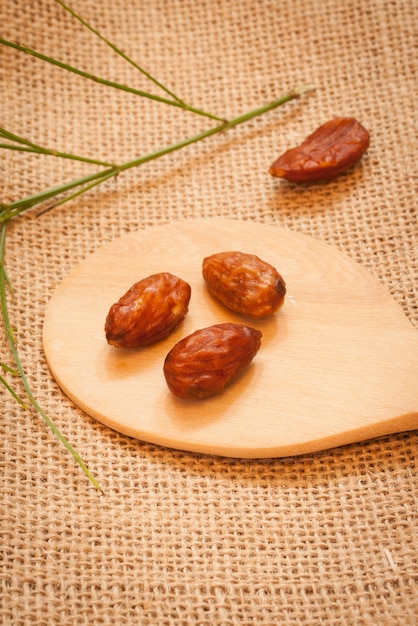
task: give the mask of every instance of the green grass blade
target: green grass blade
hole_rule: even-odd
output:
[[[295,89],[283,95],[279,98],[267,104],[207,130],[195,135],[119,165],[78,179],[38,193],[6,205],[0,205],[0,223],[8,220],[31,208],[59,195],[78,187],[84,186],[86,190],[100,183],[116,175],[121,172],[158,158],[197,142],[216,134],[225,131],[274,109],[293,99],[297,98],[303,94],[314,89],[310,84]],[[74,194],[74,197],[84,192],[80,191]]]
[[[44,420],[60,441],[86,474],[89,479],[98,490],[101,490],[99,483],[91,473],[83,460],[70,444],[53,422],[38,403],[34,397],[21,362],[17,347],[14,339],[14,335],[10,324],[6,293],[6,283],[4,267],[5,263],[5,246],[7,227],[6,223],[1,226],[0,241],[0,298],[2,317],[7,339],[21,380],[26,393],[31,405]],[[6,386],[14,396],[13,392],[6,382]],[[5,382],[3,378],[2,383]]]
[[[160,88],[180,104],[186,107],[189,106],[154,77],[129,57],[120,49],[114,44],[101,35],[97,30],[78,14],[61,0],[55,0],[58,4],[82,24],[111,48],[115,52],[119,55],[136,69],[139,71]]]
[[[83,187],[79,190],[74,193],[67,196],[58,201],[51,206],[46,208],[38,213],[38,216],[40,216],[47,212],[48,212],[81,195],[98,185],[113,177],[118,173],[115,172],[110,172],[99,179]]]
[[[162,103],[177,107],[200,115],[220,121],[219,117],[182,103],[140,90],[96,76],[41,53],[29,47],[14,43],[0,37],[0,43],[61,68],[97,83],[110,87],[118,89],[156,101]]]
[[[107,162],[87,157],[76,155],[69,153],[64,153],[57,151],[49,149],[44,149],[40,147],[19,146],[15,146],[10,144],[0,144],[0,149],[5,149],[23,152],[39,154],[57,157],[72,160],[109,167],[114,165],[109,162]]]
[[[4,371],[13,375],[14,376],[19,376],[19,372],[14,368],[11,367],[4,363],[0,363],[0,366],[3,370]]]
[[[23,401],[4,378],[4,377],[0,375],[0,382],[7,390],[12,396],[19,404],[23,408],[27,410],[29,408],[27,404]]]
[[[102,171],[74,180],[26,197],[22,199],[6,205],[2,205],[0,211],[0,222],[5,222],[14,217],[50,199],[68,191],[76,187],[89,183],[94,180],[100,179],[112,173],[117,174],[119,169],[115,166],[107,170]]]

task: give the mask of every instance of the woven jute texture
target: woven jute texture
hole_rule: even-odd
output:
[[[416,329],[418,325],[417,91],[418,71],[418,3],[414,0],[171,0],[71,0],[71,7],[103,35],[185,101],[228,120],[271,101],[297,86],[312,83],[317,89],[261,117],[122,174],[40,217],[36,208],[9,222],[6,240],[6,265],[14,293],[8,293],[9,313],[28,381],[39,403],[87,463],[104,492],[97,491],[36,411],[24,410],[1,385],[2,542],[0,621],[6,625],[255,625],[414,625],[418,616],[418,544],[417,431],[403,433],[307,455],[282,459],[240,460],[167,449],[112,432],[75,406],[62,392],[47,368],[42,345],[44,311],[60,280],[98,247],[127,233],[178,220],[224,217],[284,226],[323,241],[347,253],[388,288]],[[215,126],[215,121],[94,82],[5,45],[0,45],[0,125],[45,147],[120,164]],[[97,76],[169,97],[53,0],[1,0],[1,36]],[[282,151],[299,143],[320,124],[336,116],[354,116],[370,130],[371,146],[359,165],[330,183],[300,187],[271,177],[266,170]],[[99,170],[100,166],[23,152],[0,151],[1,202],[8,203]],[[0,362],[13,366],[12,356],[2,329]],[[3,371],[4,378],[24,397],[18,379]]]

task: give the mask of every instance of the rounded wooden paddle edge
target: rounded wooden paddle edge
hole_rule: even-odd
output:
[[[155,227],[127,235],[100,248],[72,271],[56,290],[47,307],[43,336],[45,354],[52,373],[64,392],[84,411],[114,430],[151,443],[185,450],[238,457],[272,457],[307,452],[397,430],[398,417],[417,412],[417,396],[408,368],[416,378],[418,372],[416,332],[385,288],[347,255],[310,237],[276,226],[218,218],[192,220]],[[262,348],[244,374],[220,395],[201,401],[182,400],[170,394],[161,371],[166,354],[179,339],[199,328],[226,321],[244,323],[263,331]],[[109,308],[134,282],[158,271],[171,271],[191,284],[192,294],[188,315],[171,336],[161,342],[139,350],[121,350],[108,345],[104,335],[104,321]],[[288,283],[285,306],[268,319],[254,320],[232,313],[211,297],[200,274],[203,257],[227,249],[252,253],[275,266]],[[399,363],[394,364],[393,354],[403,353]],[[386,393],[391,380],[391,394]]]

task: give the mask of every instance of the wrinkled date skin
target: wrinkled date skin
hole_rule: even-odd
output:
[[[283,305],[286,291],[285,281],[275,268],[254,255],[235,251],[217,253],[203,259],[202,271],[203,277],[211,293],[228,308],[238,313],[255,318],[262,318],[271,315]]]
[[[154,343],[168,336],[181,320],[186,316],[191,295],[191,286],[181,279],[169,273],[159,273],[150,276],[134,284],[110,309],[105,322],[105,331],[107,342],[112,346],[127,348],[138,348]]]
[[[194,332],[177,343],[167,355],[163,368],[166,381],[171,392],[178,397],[190,399],[202,399],[222,392],[251,362],[260,348],[262,334],[259,330],[243,325],[231,323],[224,323],[211,326]]]
[[[299,146],[289,150],[277,159],[269,168],[269,172],[272,176],[286,179],[292,182],[299,183],[317,182],[334,178],[359,161],[370,145],[370,136],[367,130],[354,118],[335,118],[321,126]]]

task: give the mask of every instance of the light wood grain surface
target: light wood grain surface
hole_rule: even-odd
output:
[[[349,257],[326,244],[283,228],[235,220],[195,219],[134,232],[102,247],[77,267],[61,284],[48,305],[44,326],[44,350],[53,375],[67,395],[86,412],[113,429],[142,440],[175,448],[227,456],[256,458],[292,455],[327,448],[392,432],[412,429],[418,427],[418,335],[388,291]],[[162,369],[165,356],[178,340],[197,329],[227,320],[254,326],[263,332],[262,346],[253,363],[235,383],[219,395],[202,401],[187,401],[174,397],[166,386]],[[167,340],[140,350],[124,350],[108,346],[103,331],[105,317],[111,305],[136,281],[160,270],[172,272],[190,283],[193,292],[187,317]],[[244,318],[229,311],[211,297],[200,274],[203,257],[226,249],[252,253],[275,266],[287,282],[286,305],[275,315],[262,321]]]

